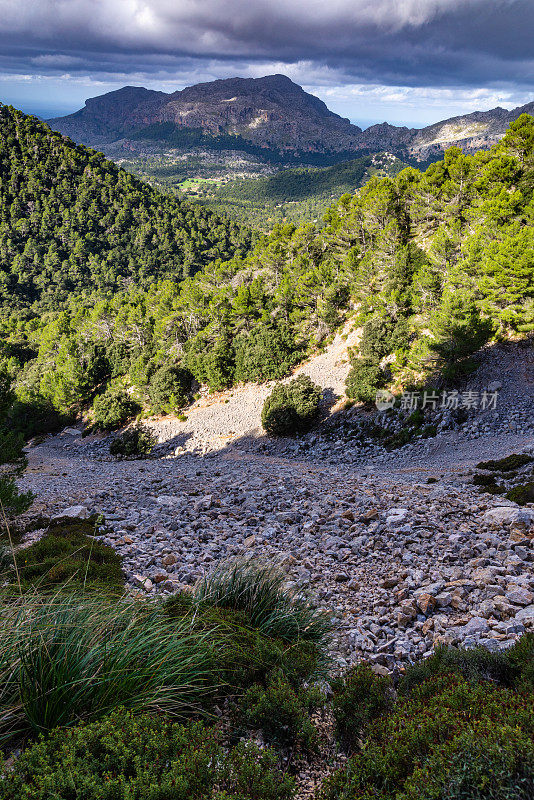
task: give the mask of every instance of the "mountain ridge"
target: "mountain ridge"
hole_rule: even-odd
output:
[[[398,155],[423,161],[439,157],[448,146],[459,145],[467,152],[488,148],[502,138],[508,125],[522,113],[534,113],[534,101],[510,110],[499,107],[486,111],[478,111],[442,120],[420,129],[392,125],[386,122],[373,125],[364,130],[331,111],[321,99],[309,93],[286,76],[277,74],[258,78],[230,78],[201,83],[170,93],[129,86],[87,100],[84,107],[73,114],[46,120],[51,127],[85,144],[100,147],[128,137],[146,128],[164,123],[174,124],[178,130],[196,129],[212,136],[236,136],[266,150],[273,149],[288,153],[340,153],[359,154],[388,150]]]
[[[361,129],[328,109],[324,101],[306,92],[284,75],[273,75],[262,78],[233,78],[198,84],[169,94],[145,90],[141,87],[126,87],[89,100],[84,108],[66,117],[56,118],[46,121],[53,127],[74,138],[86,137],[89,144],[99,144],[110,141],[110,136],[126,135],[147,125],[172,122],[179,127],[198,128],[212,135],[226,134],[243,136],[253,143],[267,148],[274,147],[283,150],[325,151],[329,149],[348,150],[356,146]],[[125,103],[131,108],[125,114]]]

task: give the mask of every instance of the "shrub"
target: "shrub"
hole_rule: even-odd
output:
[[[515,685],[522,686],[534,691],[534,631],[523,635],[512,647],[505,651],[506,657],[515,677]]]
[[[157,443],[157,438],[149,428],[141,425],[134,425],[126,430],[112,441],[110,447],[110,454],[116,456],[133,457],[131,456],[142,457],[148,456],[152,451]]]
[[[294,689],[281,672],[274,672],[270,677],[265,687],[256,684],[248,689],[239,704],[239,718],[250,728],[261,729],[267,742],[285,746],[295,746],[306,752],[316,752],[318,745],[317,732],[310,718],[310,712],[324,704],[324,696],[316,689]]]
[[[97,596],[63,595],[45,596],[29,593],[0,606],[0,737],[14,737],[33,732],[47,732],[59,725],[68,726],[80,720],[95,720],[121,706],[137,711],[154,710],[184,717],[198,710],[203,700],[213,687],[213,665],[217,642],[208,642],[206,635],[191,630],[187,622],[169,621],[155,603],[109,602]]]
[[[270,435],[290,436],[308,429],[318,415],[321,396],[321,389],[317,386],[306,376],[300,376],[287,384],[278,384],[266,399],[262,411],[261,419],[264,428]]]
[[[0,530],[4,528],[5,522],[4,516],[10,518],[23,513],[29,509],[34,499],[32,491],[20,492],[16,484],[14,477],[9,475],[0,476],[0,509],[2,513],[0,513]]]
[[[434,676],[453,674],[460,676],[467,681],[477,683],[490,681],[502,686],[512,686],[517,676],[517,671],[506,652],[491,652],[483,646],[470,649],[464,649],[446,646],[437,647],[432,656],[408,668],[399,685],[398,689],[401,694],[408,694],[417,686]]]
[[[497,460],[490,460],[485,462],[481,462],[476,465],[476,468],[494,472],[507,472],[515,470],[533,461],[534,459],[532,456],[525,454],[512,454],[504,458]]]
[[[432,325],[432,331],[435,337],[430,347],[437,354],[444,365],[458,368],[461,361],[477,351],[488,341],[494,329],[493,323],[488,319],[482,317],[473,297],[451,289],[443,295],[440,309],[436,312]]]
[[[359,345],[359,352],[363,358],[376,362],[380,361],[383,357],[395,351],[408,345],[409,333],[407,322],[403,317],[397,322],[390,317],[372,317],[364,323],[361,341]]]
[[[234,381],[264,381],[280,379],[289,373],[292,366],[300,359],[301,351],[297,347],[290,329],[284,325],[272,325],[258,324],[249,334],[241,333],[234,339],[235,357]]]
[[[534,743],[532,738],[509,726],[496,726],[491,723],[477,726],[474,730],[465,731],[434,753],[421,768],[416,769],[406,784],[402,800],[491,800],[530,800],[534,795]]]
[[[216,798],[231,800],[289,800],[294,796],[294,780],[278,771],[276,756],[269,751],[261,751],[255,745],[242,743],[227,754],[221,745],[217,731],[199,723],[179,724],[163,717],[148,715],[134,716],[122,709],[99,721],[75,726],[66,733],[59,729],[26,750],[16,762],[14,768],[0,777],[0,793],[5,800],[71,800],[74,796],[90,800],[212,800]]]
[[[414,688],[410,696],[398,700],[391,714],[381,717],[370,726],[364,748],[349,759],[346,766],[326,781],[322,795],[325,800],[368,800],[379,797],[383,800],[402,800],[404,790],[411,785],[412,778],[453,740],[481,726],[488,725],[489,729],[505,725],[530,738],[534,732],[534,708],[532,694],[527,695],[507,689],[498,688],[487,682],[469,684],[461,678],[451,675],[437,675]],[[446,793],[433,796],[435,800],[443,800],[450,796]],[[461,800],[472,800],[470,794]],[[489,772],[486,782],[492,777]]]
[[[50,401],[37,395],[26,400],[15,399],[9,413],[9,422],[13,429],[22,433],[25,439],[38,435],[57,432],[73,421],[73,415],[61,414]]]
[[[380,368],[379,364],[372,360],[368,359],[356,359],[352,362],[352,366],[347,378],[346,387],[347,396],[362,402],[371,403],[375,401],[376,393],[377,389],[383,388],[386,384],[388,379],[387,373]]]
[[[276,669],[283,673],[292,685],[298,686],[313,675],[320,675],[324,673],[327,661],[321,648],[309,641],[287,642],[264,635],[252,626],[247,615],[234,609],[209,606],[199,607],[190,593],[178,593],[164,602],[165,613],[172,619],[188,619],[193,629],[205,632],[209,631],[212,638],[216,636],[222,644],[217,650],[217,663],[213,665],[219,676],[219,684],[230,692],[239,692],[257,682],[265,682],[267,675]]]
[[[352,668],[341,678],[334,682],[333,712],[336,724],[336,735],[348,749],[354,748],[363,731],[370,723],[389,710],[392,704],[391,682],[389,678],[376,675],[368,665],[364,664]]]
[[[153,411],[171,413],[186,405],[191,391],[193,377],[189,370],[179,366],[164,365],[151,375],[148,392]]]
[[[520,505],[523,505],[534,502],[534,481],[531,481],[524,484],[517,485],[515,486],[507,492],[506,497],[510,500]]]
[[[473,477],[473,484],[477,486],[486,487],[492,487],[496,483],[494,475],[476,474]]]
[[[93,403],[94,420],[97,427],[106,430],[112,430],[118,428],[124,424],[132,417],[140,411],[140,405],[133,401],[125,391],[115,387],[108,387],[104,393],[96,397]]]
[[[248,624],[263,634],[290,643],[305,641],[324,646],[330,629],[330,622],[326,615],[312,606],[307,599],[297,594],[295,590],[287,588],[285,575],[272,565],[254,562],[250,559],[221,564],[199,581],[194,590],[193,595],[194,602],[200,606],[210,606],[240,611],[246,618]]]
[[[215,341],[200,334],[188,340],[184,346],[184,364],[191,372],[199,384],[207,384],[212,391],[221,391],[234,384],[235,362],[235,353],[231,336],[229,331],[225,330]]]
[[[93,539],[94,525],[86,521],[53,521],[46,534],[37,541],[17,553],[17,561],[21,582],[26,589],[33,585],[41,590],[63,587],[70,590],[89,589],[122,595],[124,588],[124,577],[121,567],[121,558],[113,548]]]

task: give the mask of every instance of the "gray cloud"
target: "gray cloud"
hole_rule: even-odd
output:
[[[36,66],[48,71],[128,71],[133,66],[147,73],[179,66],[195,58],[253,62],[271,60],[292,63],[303,60],[329,66],[346,79],[401,85],[483,84],[521,80],[526,84],[534,79],[534,3],[530,0],[329,0],[163,0],[0,0],[0,34],[4,68],[16,70]]]
[[[432,87],[437,104],[449,89],[457,92],[457,103],[451,95],[447,107],[460,109],[475,87],[486,94],[479,95],[482,106],[490,107],[498,102],[518,104],[529,99],[534,85],[534,0],[85,0],[0,0],[0,79],[37,80],[42,83],[52,79],[88,87],[85,97],[128,83],[143,84],[169,91],[191,83],[233,75],[256,76],[273,72],[284,72],[307,88],[327,97],[329,88],[337,92],[340,106],[362,96],[360,87],[373,85],[377,104],[387,87],[402,87],[405,100],[400,94],[398,104],[422,100],[419,91]],[[347,100],[343,99],[340,88],[347,87]]]

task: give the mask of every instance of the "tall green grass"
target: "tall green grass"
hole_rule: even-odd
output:
[[[287,587],[284,574],[270,565],[239,561],[220,565],[197,585],[192,594],[162,603],[148,599],[141,601],[116,600],[93,593],[57,590],[55,594],[30,589],[16,597],[12,591],[0,598],[0,739],[45,732],[59,726],[97,719],[120,706],[136,711],[157,710],[180,718],[205,709],[208,697],[236,690],[275,667],[281,668],[295,681],[326,664],[326,644],[330,627],[328,618],[294,590]]]
[[[331,628],[329,616],[324,612],[314,607],[310,600],[295,589],[288,587],[286,575],[276,566],[251,559],[242,559],[231,562],[222,562],[211,572],[199,581],[193,591],[193,600],[200,608],[208,606],[231,609],[243,613],[252,627],[264,635],[290,643],[301,641],[311,642],[320,646],[326,645]]]
[[[120,705],[135,710],[159,710],[180,718],[200,709],[202,701],[213,682],[213,655],[217,642],[205,633],[193,631],[187,621],[170,623],[156,603],[110,602],[96,598],[67,596],[43,597],[32,593],[17,600],[10,599],[0,607],[0,738],[48,731],[56,726],[98,718]]]

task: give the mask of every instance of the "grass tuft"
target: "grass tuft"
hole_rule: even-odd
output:
[[[287,586],[285,574],[275,566],[250,559],[242,559],[231,562],[223,562],[198,582],[193,591],[193,600],[201,608],[210,606],[242,612],[251,627],[263,634],[290,643],[305,641],[321,646],[326,644],[331,628],[330,619],[326,613],[314,607],[307,598]]]
[[[28,593],[18,600],[9,599],[0,608],[0,738],[46,731],[59,725],[66,726],[80,720],[96,719],[121,705],[129,709],[165,711],[173,716],[184,716],[200,708],[203,697],[213,684],[213,650],[217,643],[207,642],[207,635],[192,630],[187,621],[171,623],[158,605],[153,603],[111,602],[95,597],[79,597],[62,594],[48,597]]]

